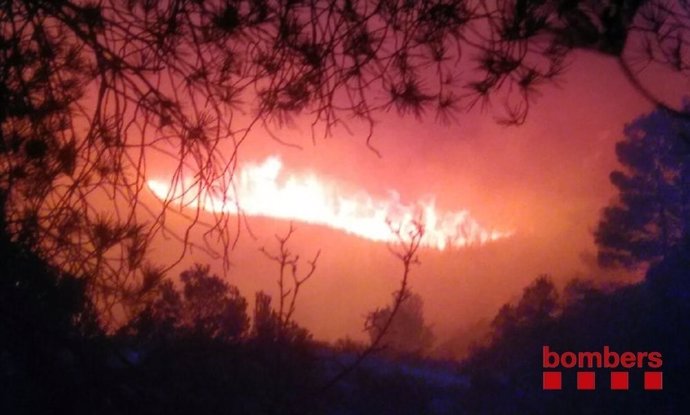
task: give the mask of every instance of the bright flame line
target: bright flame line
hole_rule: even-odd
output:
[[[374,198],[366,194],[354,195],[341,195],[336,185],[323,181],[313,174],[298,175],[292,174],[281,174],[283,167],[281,160],[276,156],[271,156],[261,163],[247,163],[236,172],[225,196],[217,188],[199,189],[199,185],[180,183],[172,192],[170,186],[159,180],[148,180],[147,184],[156,197],[186,207],[202,207],[205,211],[237,214],[239,204],[243,214],[304,222],[311,224],[327,226],[347,233],[378,242],[395,242],[398,237],[392,229],[400,229],[400,234],[404,235],[414,230],[415,223],[422,223],[424,231],[421,245],[443,250],[449,247],[464,247],[476,244],[481,245],[511,236],[513,232],[505,232],[485,229],[464,210],[453,212],[438,212],[433,197],[410,206],[400,203],[395,192],[388,200]]]

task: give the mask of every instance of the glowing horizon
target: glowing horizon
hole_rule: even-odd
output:
[[[392,192],[388,198],[376,198],[363,191],[346,194],[334,183],[320,178],[314,173],[298,174],[284,172],[282,160],[277,156],[270,156],[260,163],[246,163],[238,168],[232,178],[225,194],[214,187],[210,192],[206,189],[199,189],[198,185],[178,184],[173,192],[170,185],[161,180],[147,180],[148,187],[157,198],[185,207],[201,207],[204,211],[236,214],[240,211],[246,215],[295,221],[324,226],[377,242],[395,242],[398,238],[391,228],[400,228],[402,235],[413,229],[416,222],[422,223],[424,230],[420,245],[443,250],[450,246],[459,248],[474,245],[481,245],[511,236],[513,232],[508,232],[484,229],[465,209],[457,211],[439,211],[436,207],[434,197],[428,197],[413,204],[401,204],[397,192]]]

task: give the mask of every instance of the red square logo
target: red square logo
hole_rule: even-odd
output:
[[[629,390],[629,379],[628,372],[617,372],[613,371],[615,372],[611,372],[611,390]]]
[[[562,379],[561,372],[553,371],[548,372],[546,370],[543,374],[543,390],[562,390]]]
[[[595,372],[587,371],[577,372],[577,390],[595,390]]]
[[[646,371],[644,374],[644,390],[663,390],[662,372],[654,372]]]

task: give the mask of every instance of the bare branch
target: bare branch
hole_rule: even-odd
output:
[[[301,286],[311,278],[316,270],[317,262],[321,252],[319,249],[312,259],[307,262],[308,268],[306,272],[300,274],[299,269],[300,258],[298,254],[293,254],[288,248],[289,241],[295,230],[294,226],[291,222],[289,229],[285,236],[275,235],[278,245],[278,252],[273,254],[263,247],[259,250],[270,260],[277,263],[279,267],[278,279],[277,283],[279,288],[279,305],[278,314],[281,325],[283,329],[287,328],[291,322],[294,313],[296,309],[296,302]],[[289,274],[290,280],[287,280]]]
[[[381,342],[388,331],[403,302],[409,297],[409,279],[412,266],[419,264],[417,254],[424,232],[424,227],[419,221],[415,221],[411,229],[403,230],[401,227],[390,224],[392,232],[396,235],[398,242],[396,246],[389,246],[391,253],[401,261],[403,268],[399,288],[394,294],[394,299],[390,314],[381,326],[377,328],[376,335],[372,340],[369,346],[361,352],[359,354],[352,363],[346,366],[324,384],[322,391],[328,390],[341,381],[356,369],[367,357],[381,350]],[[365,331],[370,328],[371,321],[365,321]]]

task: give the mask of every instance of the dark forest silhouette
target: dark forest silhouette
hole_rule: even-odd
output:
[[[690,406],[683,387],[689,367],[690,243],[688,239],[688,111],[665,102],[641,81],[643,64],[658,63],[686,76],[690,73],[686,49],[690,12],[687,2],[620,0],[600,2],[556,1],[439,2],[273,1],[224,2],[111,0],[98,3],[62,1],[9,1],[0,5],[0,413],[62,413],[235,413],[258,414],[365,413],[381,414],[681,412]],[[237,216],[220,213],[206,224],[192,208],[187,230],[169,229],[174,199],[146,206],[146,166],[158,157],[175,163],[171,188],[194,176],[197,196],[206,188],[225,194],[242,144],[253,129],[263,128],[281,141],[278,131],[295,117],[312,116],[314,140],[353,118],[370,126],[366,144],[375,150],[374,115],[387,111],[417,117],[432,111],[441,122],[464,110],[499,102],[495,114],[503,124],[522,124],[539,89],[565,71],[566,58],[580,48],[616,58],[624,75],[658,110],[632,124],[616,151],[627,172],[611,174],[621,198],[605,210],[595,235],[603,263],[650,266],[643,281],[607,291],[590,282],[572,282],[560,295],[548,277],[539,277],[516,304],[503,306],[494,320],[489,341],[476,347],[464,362],[433,362],[409,352],[425,350],[430,335],[419,303],[410,302],[409,273],[416,262],[422,223],[392,251],[402,264],[401,283],[389,306],[371,314],[371,343],[347,350],[316,342],[292,318],[299,288],[312,276],[318,255],[298,274],[296,257],[278,236],[279,250],[265,252],[280,268],[280,298],[257,292],[252,315],[248,300],[232,285],[201,264],[181,273],[179,287],[172,283],[171,264],[156,264],[148,252],[152,239],[163,234],[179,242],[183,258],[193,249],[227,258],[239,234]],[[546,394],[541,389],[541,345],[594,351],[606,344],[626,349],[660,350],[664,356],[665,390],[657,394],[634,389],[623,395],[603,391],[584,396],[573,391]],[[419,344],[386,355],[385,349],[410,310]],[[456,69],[460,61],[477,67],[461,77]],[[196,245],[188,235],[199,229],[207,242]],[[115,322],[117,309],[128,318]]]
[[[655,111],[632,122],[625,129],[625,140],[618,143],[616,149],[618,160],[626,170],[611,173],[610,179],[619,191],[618,200],[604,209],[600,223],[595,233],[595,239],[599,249],[599,262],[605,265],[621,265],[631,268],[653,264],[663,258],[679,244],[688,233],[690,224],[690,142],[687,138],[690,133],[690,120],[675,117],[665,111]],[[687,109],[690,102],[686,102]]]
[[[461,362],[436,362],[415,354],[428,346],[429,328],[424,323],[421,301],[405,302],[415,298],[406,282],[393,298],[397,313],[391,313],[391,305],[371,313],[369,322],[373,345],[332,346],[313,341],[309,333],[272,307],[270,295],[256,294],[253,317],[249,318],[248,303],[234,287],[199,264],[182,273],[178,287],[168,280],[157,284],[131,322],[112,335],[103,331],[83,280],[54,268],[4,231],[0,240],[2,273],[0,343],[3,389],[0,409],[5,413],[49,412],[57,408],[72,413],[276,413],[285,414],[334,413],[427,414],[486,413],[594,413],[624,411],[639,413],[679,413],[690,406],[683,378],[690,369],[690,319],[690,242],[684,217],[680,216],[681,237],[664,252],[654,251],[655,258],[641,283],[607,287],[602,280],[572,280],[560,293],[548,276],[537,277],[516,303],[503,306],[494,318],[488,339],[478,343]],[[562,392],[544,392],[541,387],[543,344],[558,350],[599,350],[605,345],[618,350],[658,351],[663,354],[664,391],[643,391],[640,379],[632,378],[630,390],[623,393],[603,387],[584,396],[569,380]],[[635,146],[639,158],[649,160],[651,149],[667,147]],[[415,249],[400,252],[408,268],[416,262]],[[685,167],[688,159],[674,153],[673,160]],[[287,238],[278,238],[283,253],[287,253]],[[647,234],[658,243],[663,233]],[[641,136],[648,140],[660,128]],[[381,322],[389,328],[381,335]],[[658,112],[639,120],[654,119]],[[608,372],[602,369],[599,374],[603,380]],[[675,119],[661,117],[664,123]]]

